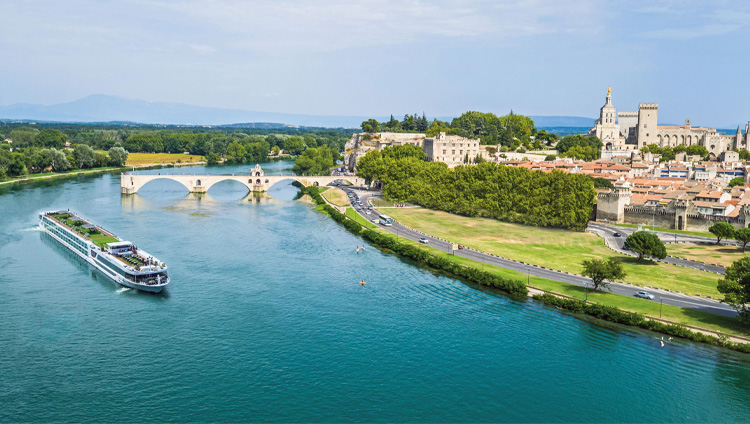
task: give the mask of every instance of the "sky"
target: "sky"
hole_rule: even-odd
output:
[[[636,110],[639,102],[659,102],[659,124],[680,123],[690,117],[694,125],[733,127],[750,122],[750,1],[540,0],[491,1],[479,0],[422,1],[402,0],[308,0],[304,1],[178,0],[59,1],[5,0],[0,5],[0,105],[19,103],[59,104],[97,93],[129,98],[248,110],[325,115],[398,116],[424,112],[429,116],[456,116],[469,109],[504,114],[511,110],[528,115],[560,115],[597,117],[610,85],[617,110]]]

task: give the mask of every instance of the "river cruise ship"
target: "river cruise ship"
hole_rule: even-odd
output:
[[[160,293],[168,284],[167,266],[156,258],[129,242],[121,239],[110,232],[97,226],[69,211],[53,211],[41,213],[39,226],[46,233],[92,265],[119,284],[131,288],[147,292]]]

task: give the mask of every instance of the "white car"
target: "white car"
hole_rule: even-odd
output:
[[[645,291],[639,291],[635,293],[635,296],[641,298],[645,299],[654,300],[655,298],[655,296]]]
[[[429,242],[429,240],[428,239],[423,237],[424,238],[420,238],[419,242],[424,244],[428,244]]]

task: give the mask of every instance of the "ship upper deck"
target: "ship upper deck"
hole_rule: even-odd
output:
[[[100,248],[107,248],[108,243],[120,242],[120,239],[100,227],[94,225],[82,218],[70,212],[53,212],[46,215],[64,226],[68,229],[91,241]]]

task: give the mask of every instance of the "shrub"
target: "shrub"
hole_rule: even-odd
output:
[[[729,342],[727,337],[709,335],[692,331],[685,327],[674,324],[667,324],[654,320],[648,320],[641,314],[623,311],[614,307],[588,303],[582,300],[562,298],[545,293],[541,295],[533,295],[534,299],[541,301],[546,305],[558,307],[576,313],[581,313],[593,316],[597,318],[613,322],[642,328],[676,337],[684,338],[692,341],[724,347],[746,353],[750,353],[750,344]]]

